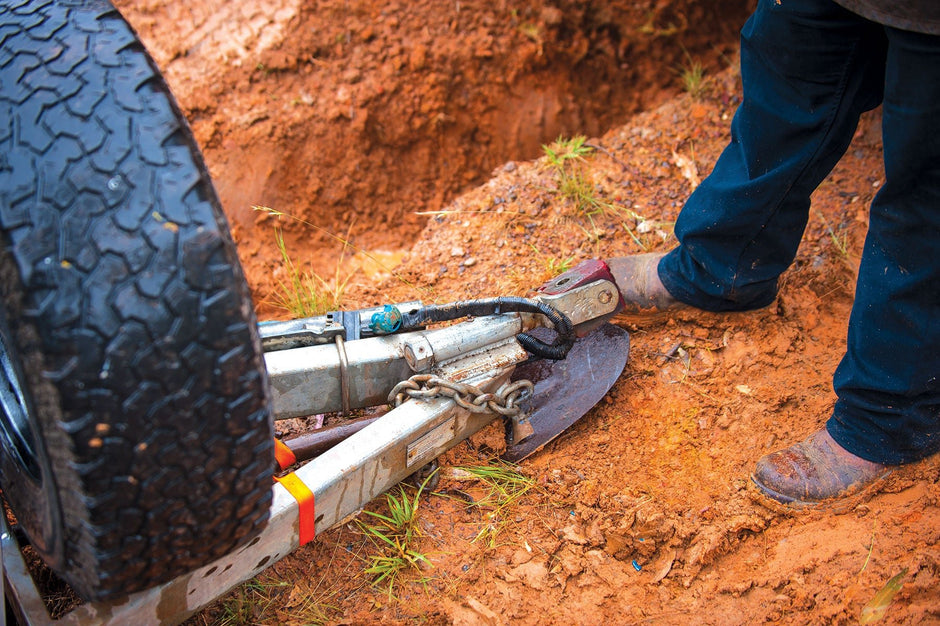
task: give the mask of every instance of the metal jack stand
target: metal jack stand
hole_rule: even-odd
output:
[[[386,334],[372,326],[373,336],[365,337],[367,322],[390,311],[385,308],[261,326],[276,419],[379,405],[400,392],[406,401],[293,472],[313,494],[315,503],[314,524],[317,533],[341,524],[379,495],[499,417],[507,417],[511,443],[519,443],[537,432],[517,408],[534,386],[538,395],[538,382],[519,383],[512,380],[516,367],[532,357],[516,337],[546,323],[546,317],[534,311],[488,315],[443,328]],[[204,567],[154,588],[112,601],[85,604],[54,621],[50,619],[24,563],[16,537],[4,522],[0,530],[5,591],[20,620],[29,624],[176,624],[301,546],[302,521],[299,502],[281,483],[275,483],[269,524],[246,545]],[[542,288],[537,300],[566,315],[576,331],[595,327],[618,311],[617,289],[608,275],[599,275],[596,267],[579,267]],[[605,342],[613,341],[622,361],[584,365],[614,372],[591,405],[604,394],[626,364],[627,333],[606,331]],[[405,316],[423,309],[418,302],[394,307]],[[448,390],[423,388],[421,382],[447,381]]]

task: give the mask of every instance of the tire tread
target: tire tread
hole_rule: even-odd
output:
[[[42,428],[66,436],[68,463],[58,463],[55,471],[65,520],[65,555],[47,555],[82,596],[99,599],[142,589],[188,571],[232,550],[264,526],[270,504],[273,445],[260,343],[248,292],[221,208],[189,129],[162,78],[132,30],[109,3],[95,2],[23,2],[0,7],[0,155],[0,228],[22,281],[23,315],[18,324],[35,326],[42,345],[28,347],[41,355],[43,376],[55,385],[61,411]]]

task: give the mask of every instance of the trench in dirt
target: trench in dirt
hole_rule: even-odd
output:
[[[119,1],[165,72],[203,148],[250,276],[258,258],[275,258],[271,220],[251,207],[265,205],[294,217],[278,221],[294,261],[326,277],[343,250],[337,236],[393,266],[428,222],[425,212],[443,209],[456,195],[485,181],[495,168],[508,161],[534,159],[542,154],[541,146],[560,136],[597,136],[643,110],[659,104],[682,90],[682,74],[697,68],[712,74],[734,63],[738,34],[752,2],[745,0],[716,4],[694,0],[623,3],[460,2],[428,8],[407,3],[331,2],[304,3],[270,0],[250,9],[215,0],[193,8]],[[272,286],[252,283],[262,316]],[[185,31],[166,37],[169,24]]]
[[[698,63],[706,73],[718,71],[730,63],[745,8],[740,2],[717,9],[693,7],[698,15],[682,18],[715,26],[712,32],[686,30],[680,35],[671,33],[677,18],[660,15],[662,33],[637,38],[636,24],[614,22],[614,17],[586,8],[577,23],[562,22],[561,10],[543,9],[538,19],[552,29],[553,41],[534,44],[535,52],[507,52],[505,59],[497,58],[498,51],[476,50],[468,59],[465,50],[453,49],[454,58],[429,61],[420,42],[407,55],[407,69],[414,71],[413,77],[402,77],[403,87],[362,107],[340,86],[336,97],[350,109],[327,107],[334,135],[322,136],[318,126],[303,124],[277,144],[274,164],[270,146],[241,146],[234,181],[238,185],[260,172],[269,173],[260,190],[260,202],[270,206],[292,205],[295,212],[332,233],[355,237],[364,248],[406,248],[427,222],[419,213],[443,209],[454,196],[485,181],[496,167],[508,161],[534,159],[542,154],[541,146],[560,136],[596,136],[625,122],[638,111],[658,105],[681,90],[681,73]],[[244,224],[246,202],[227,202],[234,210],[234,220]],[[224,199],[246,195],[224,181],[220,184]],[[432,63],[448,70],[424,72]]]

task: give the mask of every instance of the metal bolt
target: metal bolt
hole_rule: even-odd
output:
[[[603,290],[598,295],[598,300],[603,304],[608,304],[613,299],[613,295],[610,290]]]

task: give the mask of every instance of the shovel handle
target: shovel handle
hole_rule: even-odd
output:
[[[367,417],[354,420],[350,420],[338,425],[318,429],[283,441],[295,456],[297,462],[307,461],[319,455],[379,419],[379,417]]]

